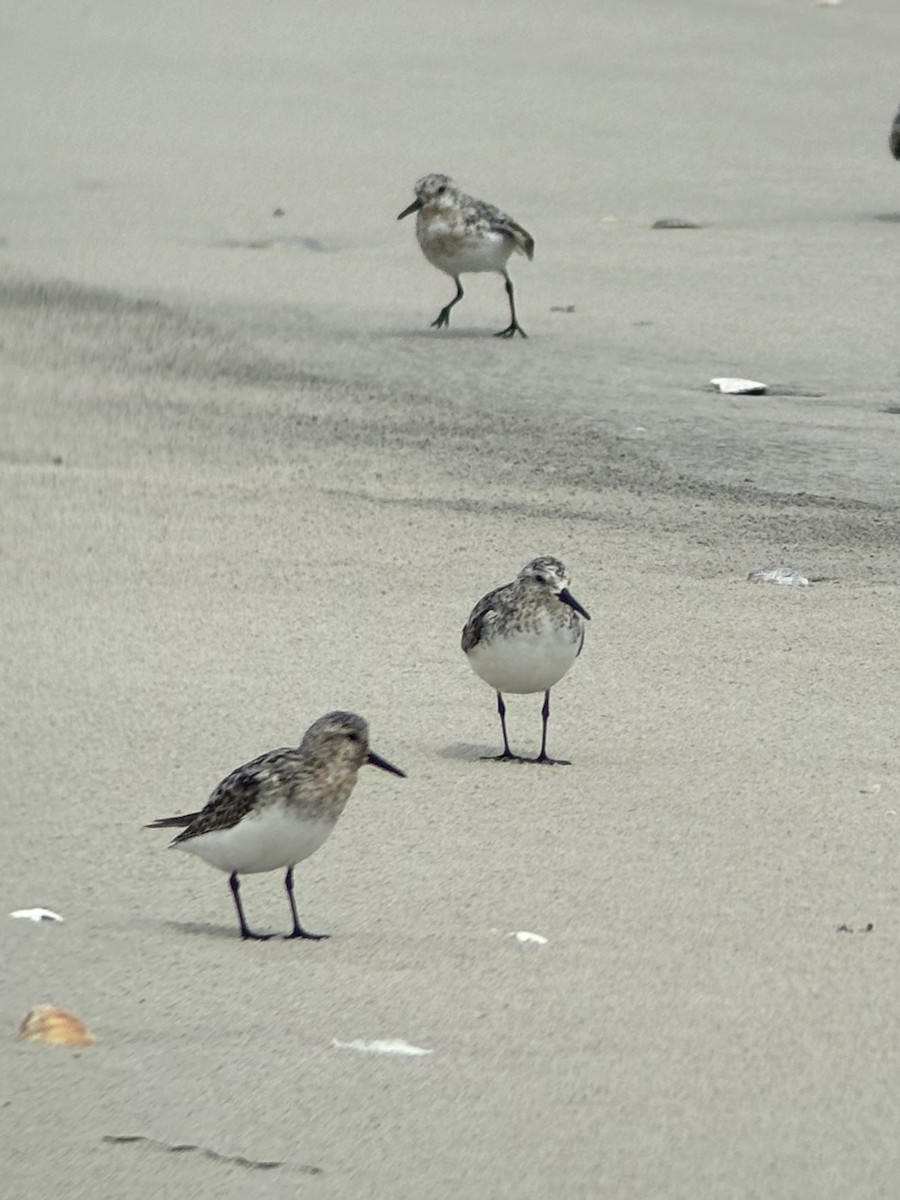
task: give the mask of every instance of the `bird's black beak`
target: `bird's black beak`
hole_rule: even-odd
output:
[[[590,614],[584,608],[571,594],[567,589],[563,588],[558,594],[558,599],[567,605],[586,619],[590,620]]]
[[[397,220],[403,219],[422,208],[424,203],[423,199],[417,198],[405,209],[398,215]]]
[[[399,777],[406,778],[406,773],[389,763],[374,752],[370,751],[367,756],[366,762],[383,770],[394,774]]]

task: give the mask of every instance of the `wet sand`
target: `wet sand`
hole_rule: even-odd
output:
[[[10,183],[0,202],[0,477],[6,823],[0,953],[7,966],[0,1059],[6,1175],[17,1196],[379,1197],[892,1198],[897,1179],[898,770],[896,724],[897,501],[895,268],[898,170],[886,151],[896,77],[886,38],[889,4],[829,8],[779,3],[578,6],[465,9],[461,48],[447,51],[449,17],[370,5],[364,37],[336,10],[274,6],[271,25],[234,7],[97,5],[76,17],[56,3],[14,20],[8,67]],[[296,872],[300,918],[329,942],[241,944],[225,878],[140,827],[154,817],[199,806],[226,771],[265,749],[295,741],[313,718],[336,706],[364,713],[378,751],[409,772],[407,782],[365,772],[331,841]],[[583,657],[554,693],[550,751],[575,760],[566,770],[478,762],[499,740],[493,697],[459,653],[458,633],[473,602],[539,552],[562,556],[592,620]],[[438,168],[511,211],[538,239],[535,264],[513,264],[526,343],[493,342],[505,315],[499,282],[473,279],[448,338],[427,331],[449,284],[421,260],[408,224],[393,224],[417,175]],[[20,1043],[13,1036],[25,1011],[50,999],[78,1013],[101,1040],[81,1053]],[[259,929],[289,928],[280,878],[246,880],[247,917]],[[710,377],[734,372],[817,395],[724,399],[702,390]],[[798,590],[746,583],[748,569],[783,560],[822,581]],[[434,1053],[410,1059],[368,1057],[331,1042],[399,1037]],[[537,750],[540,698],[510,699],[513,746]],[[63,913],[65,924],[36,926],[4,915],[37,904]],[[163,1148],[186,1143],[279,1166],[264,1169]],[[650,231],[655,218],[693,216],[704,230]],[[520,948],[512,930],[538,931],[548,944]]]

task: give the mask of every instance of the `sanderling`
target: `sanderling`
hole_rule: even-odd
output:
[[[186,850],[228,874],[243,939],[267,940],[271,935],[254,934],[247,925],[239,894],[239,875],[287,868],[285,881],[294,927],[288,937],[318,940],[329,935],[307,933],[299,923],[293,890],[293,867],[314,853],[330,835],[355,785],[359,768],[367,763],[404,778],[405,774],[369,749],[367,722],[355,713],[338,711],[325,714],[308,728],[299,747],[273,750],[237,768],[217,786],[202,811],[156,820],[146,828],[184,827],[170,845]]]
[[[581,652],[585,633],[582,618],[591,619],[587,612],[568,590],[569,578],[564,564],[554,557],[542,556],[529,562],[512,582],[488,593],[475,605],[462,632],[461,646],[475,672],[496,690],[503,740],[503,752],[492,759],[527,761],[568,765],[568,760],[554,760],[547,756],[546,747],[550,689],[563,677]],[[525,694],[544,691],[542,743],[539,757],[527,760],[511,753],[507,735],[503,692]]]
[[[451,309],[464,297],[459,275],[469,272],[496,272],[503,276],[510,306],[511,323],[495,336],[508,338],[517,334],[527,336],[517,321],[512,282],[506,270],[506,264],[513,251],[525,254],[530,261],[533,257],[534,239],[520,225],[496,207],[462,193],[454,181],[444,174],[430,174],[417,181],[414,190],[417,198],[398,216],[398,220],[417,212],[416,232],[421,249],[430,263],[453,278],[457,289],[456,296],[441,311],[431,326],[438,328],[449,326]]]

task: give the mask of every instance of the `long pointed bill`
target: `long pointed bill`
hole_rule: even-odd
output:
[[[590,620],[590,614],[584,608],[571,594],[567,589],[563,588],[558,594],[559,600],[566,604],[586,619]]]
[[[397,220],[403,219],[422,208],[424,203],[419,197],[398,215]]]
[[[367,757],[366,762],[383,770],[394,774],[399,777],[406,778],[406,773],[391,764],[374,752],[370,751]]]

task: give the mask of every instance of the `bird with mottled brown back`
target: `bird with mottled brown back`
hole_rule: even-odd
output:
[[[534,239],[524,228],[497,207],[463,193],[452,179],[445,174],[433,173],[423,177],[414,185],[415,200],[399,214],[398,221],[415,212],[417,239],[424,255],[431,264],[453,278],[457,287],[457,294],[440,312],[431,326],[438,328],[449,326],[451,310],[464,296],[460,278],[463,273],[496,272],[504,278],[510,309],[510,324],[494,336],[507,338],[526,334],[517,321],[513,285],[505,267],[514,251],[533,259]]]
[[[310,726],[298,747],[272,750],[237,768],[218,785],[201,811],[154,820],[147,828],[182,828],[170,845],[188,851],[228,874],[243,939],[265,940],[269,935],[255,934],[248,928],[240,898],[238,875],[286,868],[285,883],[294,925],[288,937],[318,939],[327,935],[308,934],[299,923],[293,890],[293,867],[316,851],[330,835],[353,790],[360,767],[368,763],[403,778],[405,774],[369,749],[368,726],[363,718],[351,712],[337,711],[324,715]]]

